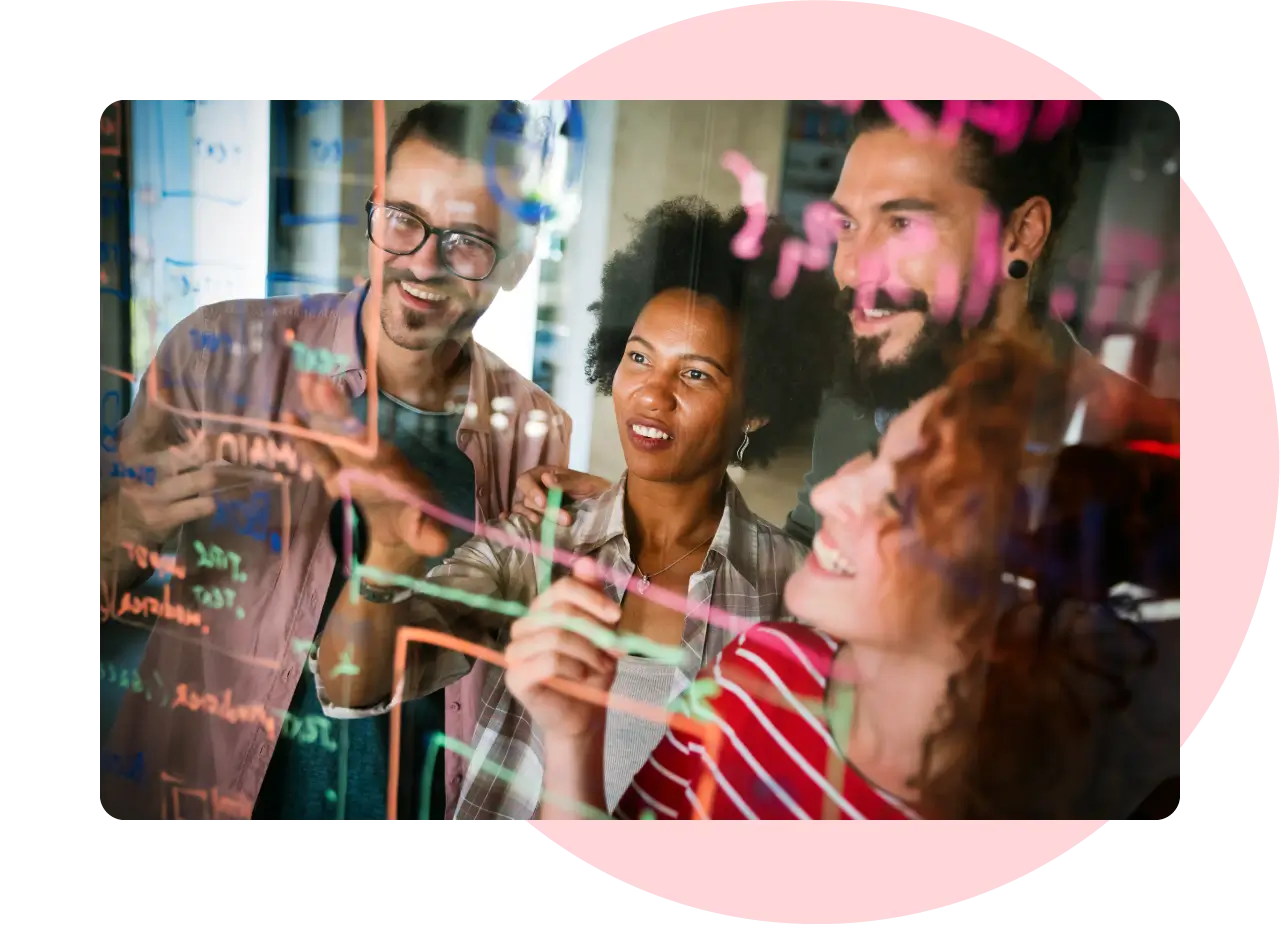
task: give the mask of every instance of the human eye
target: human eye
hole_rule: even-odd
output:
[[[630,360],[638,364],[644,364],[646,360],[645,356],[638,351],[629,351],[627,355]]]
[[[693,380],[700,382],[708,382],[712,380],[712,376],[700,369],[689,369],[686,374]]]
[[[896,215],[890,217],[889,223],[892,230],[897,231],[904,231],[912,227],[913,223],[909,217]]]
[[[466,234],[454,232],[449,237],[448,246],[452,250],[464,253],[478,253],[488,248],[488,245],[480,239]]]

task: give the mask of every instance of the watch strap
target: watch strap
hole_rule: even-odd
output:
[[[362,598],[372,603],[379,604],[391,604],[403,602],[411,597],[413,593],[411,589],[373,585],[361,578],[359,582],[359,592]]]

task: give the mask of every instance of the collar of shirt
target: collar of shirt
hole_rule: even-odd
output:
[[[352,290],[344,298],[335,313],[333,339],[336,354],[348,358],[345,367],[334,375],[333,379],[353,398],[363,395],[367,388],[368,378],[365,360],[365,337],[362,325],[362,308],[371,284],[366,283],[364,287]],[[492,371],[489,352],[469,338],[466,345],[471,360],[467,403],[459,429],[488,435],[492,428],[490,411],[498,413],[500,408],[490,408]]]
[[[754,592],[758,569],[758,531],[757,522],[731,478],[725,474],[726,493],[724,510],[709,550],[735,571],[744,583]],[[575,552],[580,555],[594,553],[610,542],[618,543],[622,548],[627,566],[634,568],[625,531],[625,486],[627,477],[625,472],[621,479],[599,496],[580,504],[571,532]]]

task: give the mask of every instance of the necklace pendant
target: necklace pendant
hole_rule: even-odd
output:
[[[637,592],[644,593],[650,587],[650,578],[642,573],[637,586]]]

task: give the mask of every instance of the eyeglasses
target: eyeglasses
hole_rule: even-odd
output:
[[[475,234],[432,226],[413,213],[388,205],[369,200],[366,205],[368,219],[367,232],[371,241],[382,250],[397,256],[409,256],[420,250],[431,236],[435,236],[437,259],[454,275],[470,281],[482,281],[490,275],[503,254],[496,244]]]

